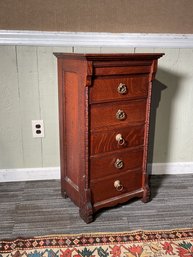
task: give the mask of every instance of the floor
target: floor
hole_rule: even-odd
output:
[[[156,176],[151,176],[151,184],[152,198],[151,202],[145,204],[138,200],[133,200],[123,205],[101,211],[95,215],[95,222],[86,225],[79,217],[79,210],[70,200],[62,198],[60,192],[60,184],[58,180],[50,181],[36,181],[28,182],[0,183],[0,239],[4,239],[20,237],[28,237],[41,235],[62,234],[71,233],[109,231],[110,232],[144,229],[148,230],[153,229],[161,229],[184,228],[193,227],[193,174],[189,175],[178,175]]]

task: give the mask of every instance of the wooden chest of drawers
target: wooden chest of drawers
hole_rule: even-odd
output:
[[[58,59],[59,101],[60,139],[61,177],[61,186],[63,195],[70,197],[80,209],[80,215],[87,224],[93,220],[93,214],[101,208],[112,206],[125,202],[134,197],[140,197],[142,201],[147,202],[150,194],[146,169],[147,161],[148,134],[151,97],[151,89],[152,83],[157,67],[157,60],[164,54],[71,54],[55,53]]]

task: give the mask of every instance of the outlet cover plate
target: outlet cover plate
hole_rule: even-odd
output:
[[[32,134],[34,138],[43,138],[44,136],[44,124],[43,120],[32,120]]]

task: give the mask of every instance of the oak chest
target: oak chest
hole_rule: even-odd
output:
[[[101,208],[113,206],[125,202],[134,197],[140,197],[143,202],[147,202],[149,198],[150,192],[148,184],[148,177],[146,168],[147,164],[148,136],[151,96],[152,80],[154,79],[157,67],[157,60],[164,54],[71,54],[55,53],[58,60],[59,104],[60,140],[61,180],[61,187],[63,195],[71,198],[80,209],[80,215],[87,224],[93,220],[93,214]]]

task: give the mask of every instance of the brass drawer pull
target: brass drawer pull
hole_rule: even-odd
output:
[[[114,181],[114,186],[117,191],[122,191],[123,189],[123,187],[120,181],[119,180],[115,180],[117,181]]]
[[[122,110],[119,109],[116,114],[116,118],[119,120],[124,120],[126,117],[126,113]]]
[[[118,159],[117,158],[114,164],[115,168],[119,169],[123,168],[124,164],[124,162],[122,160]]]
[[[117,88],[117,90],[119,94],[123,94],[127,93],[127,86],[124,84],[122,83],[121,82]]]
[[[119,145],[124,145],[125,143],[125,141],[121,134],[117,134],[116,137],[117,138],[115,138]]]

